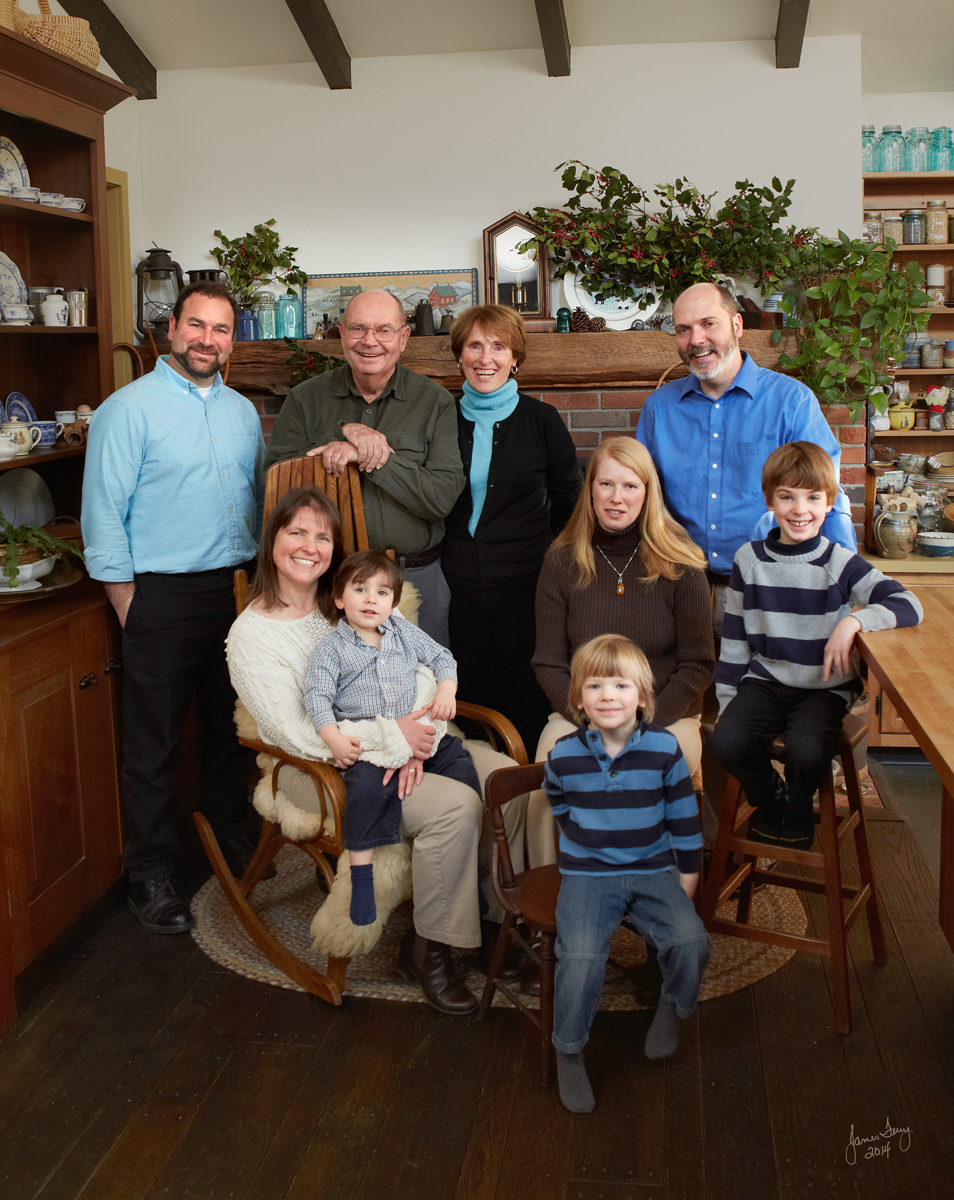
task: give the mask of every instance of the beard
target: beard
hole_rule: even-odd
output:
[[[706,381],[719,377],[734,358],[738,350],[739,344],[737,339],[732,339],[721,350],[717,344],[711,342],[690,346],[688,352],[680,355],[691,374],[701,381]],[[693,356],[694,351],[703,348],[710,349],[716,353],[717,361],[713,365],[704,367],[699,365],[697,361]]]
[[[224,363],[224,359],[219,359],[212,350],[213,358],[206,365],[193,357],[193,348],[189,347],[185,352],[170,350],[171,356],[183,369],[188,375],[195,379],[213,379]]]

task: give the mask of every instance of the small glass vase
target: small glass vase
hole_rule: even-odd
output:
[[[286,338],[299,339],[303,336],[301,324],[301,307],[297,298],[288,294],[278,297],[276,317],[277,338]]]

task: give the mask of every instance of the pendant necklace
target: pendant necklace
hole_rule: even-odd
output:
[[[597,544],[596,548],[607,563],[613,573],[617,574],[618,580],[616,587],[616,592],[617,596],[623,596],[625,592],[625,587],[623,583],[623,575],[638,551],[639,545],[637,545],[627,562],[621,571],[617,571],[600,547]]]

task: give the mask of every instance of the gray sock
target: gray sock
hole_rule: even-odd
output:
[[[562,1103],[571,1112],[588,1113],[594,1110],[595,1102],[583,1061],[582,1052],[567,1054],[556,1051],[559,1092]]]
[[[661,998],[645,1041],[644,1050],[647,1058],[654,1060],[670,1057],[677,1049],[679,1038],[679,1019],[675,1005],[670,1001]]]

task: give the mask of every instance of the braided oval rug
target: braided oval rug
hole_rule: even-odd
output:
[[[323,896],[316,885],[314,867],[307,855],[288,846],[276,856],[277,877],[260,883],[253,894],[252,906],[267,928],[297,956],[325,970],[324,956],[311,949],[309,924]],[[191,906],[197,923],[193,936],[201,949],[218,964],[253,980],[287,989],[301,990],[256,949],[234,916],[214,875],[195,895]],[[395,910],[373,952],[350,960],[345,995],[423,1003],[423,994],[416,983],[403,980],[397,969],[399,945],[412,920],[412,907],[409,901]],[[785,964],[795,951],[717,934],[713,936],[713,951],[699,995],[702,1001],[732,993],[767,977]],[[623,927],[615,934],[600,1008],[617,1012],[655,1006],[656,1000],[647,993],[639,975],[646,958],[641,940]],[[768,886],[752,895],[752,916],[754,923],[797,935],[804,934],[808,922],[801,901],[791,889]],[[455,965],[471,991],[480,996],[486,977],[477,970],[473,952],[454,950]],[[727,902],[719,913],[732,917],[735,904]],[[494,1005],[509,1006],[509,1002],[498,990]],[[527,1003],[536,1007],[536,1000],[526,996]]]

